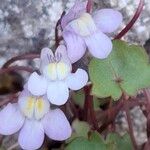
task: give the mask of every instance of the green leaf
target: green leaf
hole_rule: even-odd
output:
[[[128,134],[126,134],[123,136],[121,136],[116,133],[111,133],[108,135],[107,136],[105,142],[98,132],[92,132],[89,138],[81,137],[76,138],[71,142],[68,145],[65,150],[131,150],[133,149],[132,144],[130,138]]]
[[[69,143],[70,142],[77,137],[86,137],[87,139],[88,133],[90,130],[90,125],[87,123],[83,121],[80,121],[77,119],[73,121],[72,126],[73,132],[71,138],[70,138],[65,142]]]
[[[76,105],[80,106],[82,109],[84,106],[84,101],[85,99],[84,90],[82,89],[76,92],[73,92],[73,96],[72,94],[73,98],[73,99]]]
[[[92,82],[93,85],[92,90],[92,94],[98,97],[105,98],[103,97],[108,97],[110,96],[115,100],[119,99],[122,94],[122,90],[127,93],[130,97],[131,96],[135,95],[138,90],[144,88],[149,87],[150,85],[150,67],[148,59],[148,56],[143,48],[140,47],[135,45],[129,45],[125,42],[117,40],[113,41],[113,50],[112,52],[107,59],[102,60],[94,58],[91,61],[89,65],[89,70],[90,78]]]
[[[132,144],[130,138],[128,134],[125,134],[125,135],[121,137],[121,136],[115,133],[112,133],[108,135],[106,141],[107,145],[107,149],[110,150],[131,150],[133,149]]]
[[[76,134],[79,136],[87,137],[88,132],[90,131],[90,127],[88,123],[83,121],[80,121],[77,119],[73,121],[75,122],[72,123],[72,127]]]
[[[72,96],[73,96],[74,103],[79,106],[81,106],[79,107],[83,109],[84,107],[84,101],[85,99],[84,90],[82,89],[76,92],[74,92]],[[106,98],[105,100],[103,99],[99,99],[96,97],[93,98],[94,109],[95,111],[100,109],[100,106],[106,103]]]
[[[97,132],[93,132],[92,134],[91,132],[91,135],[89,139],[87,139],[83,137],[76,138],[76,139],[71,142],[66,148],[65,150],[107,150],[106,147],[106,146],[102,138]]]

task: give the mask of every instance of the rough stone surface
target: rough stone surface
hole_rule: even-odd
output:
[[[22,53],[32,51],[40,51],[41,48],[45,46],[52,46],[54,43],[54,31],[55,25],[60,16],[64,9],[66,10],[73,5],[75,0],[66,0],[62,1],[58,0],[0,0],[0,55],[6,57],[10,57]],[[125,37],[125,39],[135,42],[144,44],[147,39],[149,39],[150,33],[150,17],[149,19],[150,11],[150,2],[147,0],[145,0],[145,7],[143,13],[134,27]],[[122,12],[124,17],[124,22],[122,28],[132,17],[137,7],[138,1],[128,0],[107,0],[98,1],[100,0],[95,0],[95,8],[112,7]]]

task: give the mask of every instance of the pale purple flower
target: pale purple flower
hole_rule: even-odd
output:
[[[51,139],[58,141],[62,141],[65,140],[71,136],[72,130],[70,125],[67,119],[64,114],[60,109],[50,110],[50,106],[49,102],[46,97],[36,97],[30,94],[28,91],[24,90],[19,97],[19,99],[18,103],[10,104],[12,103],[10,103],[0,111],[0,134],[5,135],[10,135],[20,131],[19,134],[18,141],[20,145],[23,149],[30,150],[34,150],[40,148],[43,143],[44,139],[44,133]]]
[[[86,12],[86,7],[87,3],[81,2],[77,0],[75,4],[63,18],[61,23],[63,31],[63,36],[67,46],[68,54],[69,57],[72,62],[73,63],[77,61],[85,54],[86,48],[88,48],[89,52],[95,57],[101,59],[107,58],[110,53],[112,49],[112,44],[111,39],[105,34],[109,33],[114,32],[120,25],[122,21],[122,17],[121,13],[115,10],[111,9],[102,9],[90,14]]]
[[[46,48],[42,49],[41,54],[41,66],[40,68],[42,75],[39,75],[35,72],[30,75],[27,85],[28,90],[34,95],[38,96],[47,93],[48,98],[51,103],[57,105],[61,105],[65,104],[69,97],[69,89],[74,90],[78,90],[85,86],[87,84],[88,78],[88,74],[82,69],[78,69],[75,73],[71,73],[72,67],[71,63],[67,55],[66,48],[64,45],[60,45],[57,49],[54,55],[52,51],[48,48]]]

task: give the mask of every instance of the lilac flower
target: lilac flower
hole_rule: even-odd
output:
[[[37,96],[42,95],[46,93],[48,98],[51,103],[57,105],[61,105],[65,104],[69,97],[69,89],[74,90],[78,90],[85,86],[88,80],[88,75],[85,70],[79,69],[74,73],[71,73],[72,67],[71,63],[67,55],[66,48],[65,46],[61,45],[57,48],[57,49],[54,56],[53,52],[49,49],[45,47],[41,52],[41,65],[40,69],[42,74],[41,76],[34,72],[29,78],[27,87],[28,89],[32,94]]]
[[[18,103],[13,104],[9,103],[0,113],[0,134],[5,135],[10,135],[15,133],[19,131],[20,129],[18,141],[20,145],[23,149],[30,150],[34,150],[40,148],[43,143],[44,139],[44,132],[50,138],[54,140],[60,141],[65,140],[71,136],[72,131],[69,123],[63,112],[60,109],[50,110],[50,106],[49,101],[45,98],[47,97],[35,97],[28,92],[28,91],[24,90],[19,97],[19,99]]]
[[[107,58],[107,57],[110,53],[112,49],[112,44],[111,40],[106,34],[114,31],[118,28],[122,21],[122,15],[118,11],[111,9],[102,9],[92,14],[87,13],[86,10],[86,3],[82,3],[78,1],[76,1],[75,5],[69,11],[62,19],[61,26],[62,24],[63,32],[63,36],[67,46],[68,54],[69,57],[72,62],[73,63],[77,61],[85,54],[86,48],[88,48],[91,54],[95,57],[101,59]]]

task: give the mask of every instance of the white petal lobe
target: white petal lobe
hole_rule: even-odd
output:
[[[10,135],[16,133],[18,131],[19,131],[23,124],[25,119],[23,115],[21,113],[19,109],[17,104],[11,104],[9,103],[5,108],[1,110],[0,115],[0,134],[5,135]]]
[[[47,83],[46,79],[42,76],[38,75],[35,71],[34,74],[33,72],[29,78],[28,83],[28,89],[32,94],[36,96],[40,96],[45,94],[47,89]]]
[[[49,138],[53,139],[54,140],[61,141],[65,140],[71,136],[72,130],[70,125],[66,117],[63,112],[59,109],[54,109],[56,110],[51,110],[45,117],[42,121],[42,123],[44,127],[45,132]]]
[[[66,83],[71,90],[78,90],[82,88],[87,84],[88,80],[88,75],[86,71],[82,69],[78,69],[75,73],[70,74],[66,80]]]
[[[20,145],[23,149],[30,150],[34,150],[38,149],[42,146],[44,139],[44,130],[42,124],[40,122],[33,120],[26,120],[24,125],[20,132],[18,141]]]

